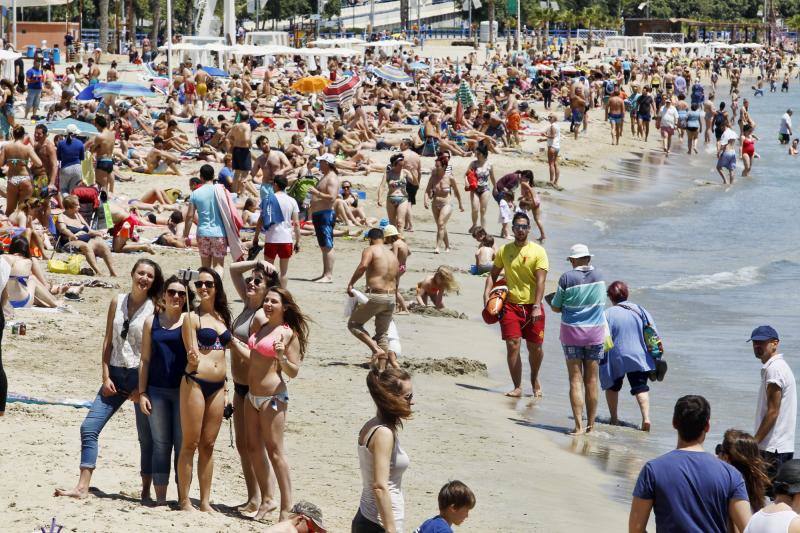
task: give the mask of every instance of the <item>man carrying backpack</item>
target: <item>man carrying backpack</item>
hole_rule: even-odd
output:
[[[264,256],[267,261],[274,264],[276,257],[280,259],[279,267],[281,287],[286,288],[288,280],[287,276],[290,259],[294,252],[299,252],[300,233],[299,220],[299,209],[297,201],[284,192],[288,185],[287,179],[283,176],[275,176],[272,183],[274,193],[262,198],[261,209],[261,216],[257,224],[252,247],[258,247],[259,235],[263,229],[265,235]]]

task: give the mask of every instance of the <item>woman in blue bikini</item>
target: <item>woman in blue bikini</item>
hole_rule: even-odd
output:
[[[254,519],[261,519],[275,507],[269,496],[269,466],[260,459],[266,446],[270,462],[275,472],[281,496],[279,521],[287,519],[292,505],[292,498],[289,468],[285,455],[283,439],[289,398],[285,378],[293,379],[297,376],[307,347],[309,321],[299,308],[288,290],[276,287],[268,290],[261,309],[256,314],[250,328],[249,346],[251,350],[248,378],[249,391],[245,403],[245,417],[247,439],[253,467],[262,495],[262,502]]]
[[[183,319],[182,335],[187,354],[187,365],[180,386],[180,415],[182,431],[182,444],[178,462],[179,504],[181,510],[194,510],[188,495],[195,452],[198,451],[198,475],[200,487],[200,511],[211,512],[210,496],[213,473],[213,457],[214,445],[221,425],[228,394],[226,378],[227,368],[225,354],[226,347],[231,340],[231,315],[220,276],[212,268],[200,267],[198,279],[194,283],[199,300],[198,306]]]

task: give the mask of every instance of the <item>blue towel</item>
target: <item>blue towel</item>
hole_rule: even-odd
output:
[[[277,197],[273,194],[268,194],[263,196],[261,204],[261,214],[263,231],[267,231],[272,225],[281,223],[285,220]]]

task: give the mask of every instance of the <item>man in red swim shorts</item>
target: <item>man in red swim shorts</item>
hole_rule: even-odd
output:
[[[484,305],[488,299],[494,283],[503,271],[508,289],[508,297],[504,305],[500,321],[502,337],[506,343],[508,365],[514,387],[506,396],[518,397],[522,396],[522,363],[520,357],[520,347],[521,339],[525,339],[528,351],[531,370],[531,380],[534,396],[541,397],[542,393],[538,375],[543,358],[542,344],[544,339],[545,316],[542,304],[546,277],[549,266],[546,252],[543,247],[528,240],[530,221],[526,213],[516,213],[512,220],[512,230],[515,240],[501,247],[495,256],[493,267],[487,280],[484,297]]]

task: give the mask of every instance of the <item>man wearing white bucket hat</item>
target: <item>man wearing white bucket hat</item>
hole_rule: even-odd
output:
[[[561,312],[560,338],[565,356],[568,370],[570,386],[570,401],[574,417],[574,429],[570,434],[577,435],[591,431],[597,413],[598,395],[598,365],[603,356],[606,325],[604,311],[606,292],[605,283],[600,272],[589,264],[593,256],[585,244],[574,244],[567,259],[573,268],[560,277],[557,290],[550,302],[553,312]],[[585,404],[587,415],[587,425],[583,425],[583,412]]]

